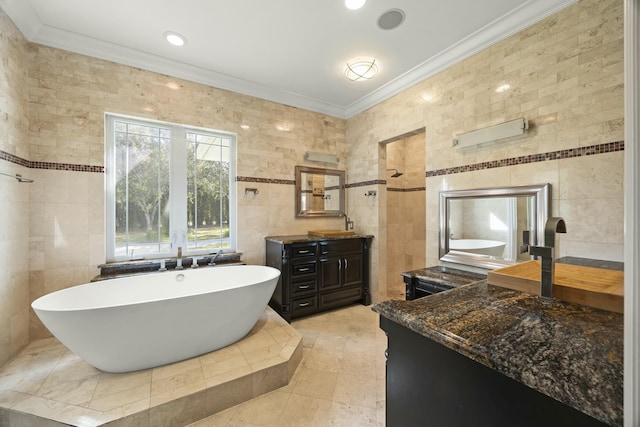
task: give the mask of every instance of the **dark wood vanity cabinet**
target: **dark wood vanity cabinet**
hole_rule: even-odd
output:
[[[371,236],[330,239],[311,239],[305,236],[278,236],[266,238],[266,264],[280,270],[281,276],[269,304],[275,310],[287,321],[318,312],[358,302],[369,305],[370,301],[369,290],[369,249]]]

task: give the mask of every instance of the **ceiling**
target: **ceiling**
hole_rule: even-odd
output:
[[[359,10],[347,10],[342,0],[47,0],[0,0],[0,5],[29,41],[117,62],[337,117],[348,118],[364,110],[576,1],[564,0],[370,0]],[[380,67],[378,75],[369,81],[351,82],[344,75],[345,62],[360,55],[374,57]],[[401,9],[407,15],[401,26],[391,30],[383,30],[377,26],[377,19],[389,9]],[[175,47],[168,44],[162,35],[168,30],[183,34],[188,40],[184,47]]]

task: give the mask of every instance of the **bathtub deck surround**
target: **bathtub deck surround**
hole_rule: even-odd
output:
[[[95,426],[183,426],[286,385],[290,382],[302,358],[302,336],[268,307],[251,331],[243,340],[217,351],[184,361],[156,368],[123,374],[113,374],[99,371],[72,353],[53,337],[34,341],[0,370],[0,425]]]
[[[161,259],[150,259],[148,260],[143,260],[120,262],[102,264],[98,266],[100,274],[91,280],[94,281],[108,279],[124,275],[128,275],[142,273],[151,273],[161,271]],[[214,266],[233,265],[244,265],[245,263],[241,261],[242,252],[224,252],[219,255],[205,255],[197,257],[197,261],[198,267],[208,267],[211,259],[216,258]],[[165,269],[170,270],[175,269],[177,263],[176,258],[165,258]],[[190,256],[183,259],[183,267],[193,267],[193,257]]]

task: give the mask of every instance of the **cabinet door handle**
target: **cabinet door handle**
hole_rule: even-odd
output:
[[[348,269],[348,262],[346,258],[344,260],[344,266],[345,270]]]
[[[308,302],[303,302],[305,303],[301,303],[300,302],[299,307],[303,308],[301,307],[306,307],[310,305],[310,303]]]
[[[311,252],[308,250],[299,250],[298,253],[301,254],[305,254]]]
[[[299,289],[309,289],[310,287],[310,285],[303,285],[299,286]]]
[[[340,259],[338,259],[339,269],[340,271],[342,268],[342,260]]]
[[[310,268],[306,267],[308,268],[301,268],[297,271],[301,272],[305,272],[310,270]]]

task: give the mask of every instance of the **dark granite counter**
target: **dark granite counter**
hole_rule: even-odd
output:
[[[444,266],[434,266],[405,272],[401,272],[401,276],[411,279],[415,278],[420,280],[438,283],[455,287],[463,286],[486,278],[486,274],[476,273],[452,268]]]
[[[354,234],[349,236],[333,236],[325,237],[302,235],[266,236],[265,240],[271,241],[282,244],[304,243],[311,242],[334,240],[354,239],[361,238],[371,239],[375,236],[371,235]]]
[[[385,301],[371,308],[387,318],[421,335],[441,344],[482,364],[610,425],[619,426],[623,423],[623,315],[590,308],[557,300],[545,301],[536,296],[490,285],[483,280],[472,284],[411,301]]]

